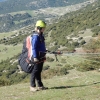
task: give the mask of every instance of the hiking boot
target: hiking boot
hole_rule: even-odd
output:
[[[41,86],[43,87],[38,87],[38,90],[45,90],[49,88],[47,87]]]
[[[30,87],[30,91],[33,92],[35,92],[39,90],[35,87]]]

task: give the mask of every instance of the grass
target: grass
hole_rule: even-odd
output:
[[[25,12],[29,13],[34,19],[34,16],[38,15],[37,14],[36,15],[34,10],[28,10]]]
[[[84,33],[83,34],[79,34],[80,37],[84,37],[91,36],[94,34],[91,30],[92,29],[85,29],[87,30],[83,31]]]
[[[18,14],[23,14],[27,12],[25,11],[20,11],[16,12],[12,12],[10,13],[12,16]]]
[[[33,93],[29,91],[29,83],[23,83],[15,85],[9,86],[0,87],[0,100],[100,100],[100,80],[100,72],[93,71],[87,72],[79,72],[73,69],[68,72],[70,73],[64,76],[56,76],[51,79],[49,79],[43,80],[45,86],[48,86],[49,88],[48,90],[40,91]]]
[[[26,18],[25,20],[15,21],[13,22],[16,24],[18,24],[26,21]]]
[[[59,61],[56,61],[55,56],[53,54],[49,54],[46,56],[54,59],[55,59],[55,61],[51,63],[52,62],[48,62],[46,61],[44,65],[50,65],[50,68],[54,68],[55,65],[55,67],[59,67],[58,64],[61,64],[63,66],[67,64],[71,65],[72,67],[75,63],[76,64],[83,62],[85,60],[89,60],[82,57],[84,56],[80,55],[75,55],[71,54],[67,55],[59,55],[57,56],[58,60]],[[65,62],[62,62],[62,59],[65,59]]]
[[[8,32],[0,33],[0,39],[7,38],[7,37],[11,37],[11,35],[16,34],[14,33],[18,31],[11,31],[13,32]]]
[[[10,45],[6,45],[0,44],[0,51],[1,49],[0,56],[0,61],[3,60],[7,60],[5,59],[10,58],[17,54],[21,52],[22,48],[22,44],[18,44],[17,46]],[[7,50],[5,52],[5,48],[7,48]]]

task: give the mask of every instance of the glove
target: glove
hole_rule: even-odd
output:
[[[36,58],[34,58],[34,62],[38,62],[40,61]]]

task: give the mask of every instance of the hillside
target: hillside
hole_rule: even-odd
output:
[[[79,48],[89,43],[89,40],[94,39],[99,37],[100,31],[100,16],[100,1],[99,1],[95,3],[94,3],[89,6],[85,8],[80,10],[81,11],[76,11],[65,15],[56,20],[55,23],[57,20],[57,23],[51,24],[48,25],[45,32],[46,44],[48,48],[48,49],[53,50],[57,50],[62,48],[63,46],[66,52],[67,51],[72,52],[75,48]],[[25,28],[20,29],[17,31],[9,32],[9,34],[5,33],[0,35],[0,44],[4,44],[5,46],[2,47],[6,47],[6,45],[13,45],[10,47],[13,48],[13,46],[17,46],[17,44],[21,43],[22,45],[23,40],[27,35],[32,34],[32,29],[33,31],[34,27],[33,25],[29,25],[28,27],[23,27]],[[30,17],[26,12],[26,17],[25,16],[25,14],[16,14],[15,16],[19,15],[19,19],[17,16],[16,20],[19,20],[20,16],[24,16],[27,20],[27,16],[29,16],[31,19],[31,15]],[[3,51],[0,53],[4,55],[4,48],[1,48],[1,52],[3,49]],[[4,58],[5,58],[13,56],[13,55],[9,53],[10,54],[6,57],[5,55]],[[52,43],[49,42],[52,41]],[[93,48],[92,45],[91,48]],[[19,53],[18,51],[17,53]],[[19,49],[19,46],[18,47]],[[99,46],[98,47],[99,49]],[[20,49],[21,51],[21,48]]]
[[[83,9],[81,9],[78,11],[73,12],[68,14],[68,13],[58,19],[52,21],[52,23],[48,24],[46,29],[45,31],[46,45],[49,50],[54,51],[61,49],[63,52],[64,50],[66,54],[64,54],[60,56],[58,56],[59,62],[55,61],[54,55],[47,54],[47,61],[44,66],[44,71],[43,78],[52,78],[53,76],[57,76],[66,75],[68,70],[71,69],[76,69],[81,71],[100,70],[100,55],[96,53],[100,53],[100,6],[100,2],[99,0],[88,6]],[[19,67],[18,64],[17,60],[22,48],[21,49],[23,41],[27,35],[32,34],[33,28],[34,30],[34,25],[30,25],[28,26],[12,32],[8,34],[6,33],[2,33],[0,37],[0,55],[2,55],[2,57],[0,59],[0,82],[1,80],[0,86],[10,85],[19,83],[20,82],[27,82],[29,75],[28,75],[24,73],[19,73],[22,72]],[[85,49],[85,53],[87,52],[86,49],[89,49],[89,53],[94,53],[96,54],[90,55],[86,54],[82,55],[77,55],[77,53],[73,53],[73,50],[74,52],[76,48],[81,48]],[[22,16],[23,16],[23,14],[19,15]],[[68,52],[68,56],[67,54],[66,52]],[[28,15],[27,12],[26,15]],[[51,42],[52,40],[52,44]],[[16,80],[15,78],[16,76]]]
[[[90,4],[96,1],[97,0],[92,0],[94,1],[88,1],[81,3],[75,4],[70,6],[69,4],[69,6],[59,7],[50,7],[44,8],[33,10],[26,10],[14,12],[3,14],[0,15],[0,32],[7,32],[20,29],[20,28],[25,27],[29,25],[31,25],[35,23],[38,19],[42,19],[46,21],[47,23],[51,23],[52,19],[55,20],[53,19],[58,18],[67,13],[78,10],[85,7]],[[5,2],[4,4],[6,4]]]
[[[81,47],[82,45],[86,44],[87,40],[86,41],[86,37],[90,36],[92,38],[89,39],[92,39],[94,37],[96,37],[100,35],[100,16],[99,18],[100,14],[100,1],[97,2],[85,8],[80,10],[80,11],[73,12],[68,14],[66,14],[60,18],[59,17],[59,21],[57,18],[57,20],[52,26],[52,24],[47,27],[46,34],[47,37],[52,37],[49,39],[51,39],[49,42],[47,39],[47,44],[49,49],[50,48],[51,48],[51,46],[53,50],[54,48],[54,50],[60,48],[60,45],[66,47],[66,49],[69,48]],[[53,46],[48,44],[50,44],[50,41],[52,41],[54,44],[54,46]],[[49,36],[48,34],[49,32]],[[88,31],[89,30],[91,31]]]
[[[33,93],[29,91],[29,83],[22,83],[15,85],[0,87],[0,100],[100,100],[100,80],[99,82],[100,77],[100,73],[96,72],[97,71],[83,72],[79,72],[75,70],[71,70],[70,72],[69,70],[69,74],[62,76],[57,76],[50,79],[43,80],[45,86],[48,86],[49,89],[48,90],[40,91]]]
[[[18,14],[13,14],[15,15],[8,14],[0,16],[0,32],[8,32],[14,30],[19,30],[17,29],[21,28],[25,26],[27,26],[33,23],[34,21],[32,17],[32,16],[27,13],[21,13],[23,14],[20,13]]]
[[[82,46],[86,41],[87,43],[86,36],[88,37],[91,36],[91,38],[99,35],[100,30],[99,26],[100,20],[100,7],[99,9],[100,5],[100,1],[99,1],[95,3],[94,3],[87,7],[78,11],[73,12],[68,14],[66,14],[58,19],[55,20],[56,23],[50,24],[48,22],[48,25],[45,32],[46,41],[48,48],[53,47],[51,43],[50,45],[50,41],[52,41],[55,45],[54,44],[55,49],[59,48],[60,45],[67,47],[70,47],[72,45],[73,48]],[[23,40],[20,35],[22,35],[22,37],[24,37],[27,35],[23,36],[25,32],[25,34],[30,34],[34,28],[32,25],[22,29],[18,32],[15,32],[15,37],[8,40],[9,39],[4,39],[0,40],[0,43],[9,44],[17,43],[15,44],[17,44],[22,42]],[[13,20],[19,20],[20,22],[21,18],[20,16],[22,16],[26,19],[30,17],[31,18],[28,13],[23,13],[25,14],[17,14],[13,16],[19,16],[17,17],[13,17],[13,18],[9,15],[12,19]],[[19,34],[17,37],[16,34]],[[20,37],[20,41],[18,41],[19,39]],[[16,41],[13,41],[14,39]],[[65,41],[62,40],[64,39]],[[13,42],[11,43],[12,40]],[[87,33],[88,31],[88,35]],[[7,38],[6,36],[5,38]]]
[[[37,9],[51,7],[58,7],[71,5],[74,4],[72,5],[79,3],[81,3],[88,0],[73,0],[75,1],[71,0],[7,0],[4,2],[0,2],[0,14],[8,13],[13,12],[27,10],[34,10],[35,9],[36,10]]]

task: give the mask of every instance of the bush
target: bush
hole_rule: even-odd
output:
[[[48,57],[45,59],[49,62],[53,62],[55,60],[52,58]]]
[[[99,68],[100,68],[100,67],[97,63],[93,62],[84,61],[86,62],[82,63],[81,63],[77,66],[77,70],[82,71],[88,71],[95,70]]]
[[[60,66],[60,68],[56,68],[50,69],[43,71],[42,76],[44,79],[51,78],[54,76],[57,76],[64,75],[68,74],[67,69],[66,67],[61,68]]]
[[[43,70],[48,70],[50,66],[49,65],[45,65],[43,68]]]
[[[82,45],[86,43],[85,40],[82,40],[80,44]]]
[[[60,69],[60,75],[66,75],[68,72],[67,73],[67,69],[68,68],[64,67]]]
[[[56,66],[60,66],[61,68],[62,64],[56,64]]]
[[[66,59],[61,59],[61,63],[66,63]]]
[[[54,76],[58,75],[59,70],[58,72],[58,70],[60,69],[51,69],[43,71],[42,76],[44,79],[51,78]]]
[[[78,42],[73,42],[72,45],[76,47],[80,45],[79,44]]]
[[[79,37],[79,40],[82,40],[83,38],[84,37]]]
[[[68,64],[67,64],[64,66],[67,70],[70,70],[74,68],[70,65]]]
[[[0,86],[5,86],[10,85],[10,81],[8,79],[4,78],[0,78]]]

